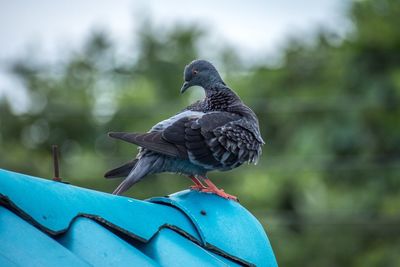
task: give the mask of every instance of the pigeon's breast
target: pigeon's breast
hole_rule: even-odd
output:
[[[206,113],[198,111],[195,111],[187,110],[171,117],[158,123],[151,128],[150,132],[157,132],[162,131],[180,119],[184,118],[185,117],[200,118],[206,114]]]

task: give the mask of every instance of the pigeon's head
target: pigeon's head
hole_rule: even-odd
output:
[[[185,67],[184,74],[184,83],[181,89],[181,93],[183,93],[189,88],[193,86],[200,86],[207,90],[211,88],[214,84],[219,83],[224,84],[218,72],[214,66],[209,62],[205,60],[195,60]]]

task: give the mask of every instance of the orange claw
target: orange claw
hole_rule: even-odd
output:
[[[199,190],[202,192],[206,192],[213,193],[217,195],[226,199],[231,199],[237,201],[238,201],[237,197],[229,194],[225,193],[223,189],[221,189],[217,188],[215,184],[214,184],[207,178],[203,179],[203,180],[207,185],[209,187]]]
[[[193,185],[189,187],[191,190],[196,190],[201,191],[207,188],[202,185]]]
[[[226,199],[230,199],[236,201],[238,201],[236,196],[235,196],[225,193],[223,189],[217,189],[207,188],[203,188],[205,189],[200,189],[200,192],[211,193],[213,193],[221,197]]]

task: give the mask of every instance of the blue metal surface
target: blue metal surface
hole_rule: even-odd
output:
[[[13,260],[8,258],[4,255],[3,256],[0,252],[0,266],[9,267],[18,267],[18,265],[14,262],[10,261]],[[8,257],[10,257],[9,255]]]
[[[152,267],[161,266],[136,248],[94,221],[87,218],[79,218],[74,221],[70,230],[59,238],[56,239],[59,242],[73,253],[93,266],[103,267],[114,266],[131,266]]]
[[[18,216],[6,209],[0,206],[0,265],[5,267],[10,266],[72,266],[76,267],[85,266],[90,266],[88,263],[82,260],[54,240],[25,221],[20,219]]]
[[[87,264],[95,266],[236,266],[240,263],[251,266],[277,266],[273,252],[265,232],[257,220],[237,202],[226,200],[215,195],[186,190],[167,197],[153,198],[147,202],[121,197],[16,173],[0,169],[0,266],[86,266]],[[51,256],[41,257],[49,252]]]
[[[144,240],[148,240],[164,225],[172,225],[196,239],[199,239],[198,233],[191,222],[187,220],[186,216],[177,210],[169,208],[165,206],[152,203],[90,190],[70,185],[3,170],[0,169],[0,194],[11,200],[14,205],[27,214],[35,221],[50,232],[55,234],[66,231],[74,218],[83,215],[91,215],[95,219],[114,226],[125,232]]]
[[[189,241],[189,240],[177,234],[173,231],[169,229],[164,229],[148,243],[144,245],[142,250],[148,255],[153,258],[158,262],[162,262],[164,266],[188,267],[187,266],[193,267],[222,266],[241,266],[231,261],[218,256]]]
[[[213,194],[201,193],[197,191],[192,191],[186,190],[169,196],[168,198],[153,198],[149,200],[158,203],[166,203],[174,206],[180,209],[192,220],[199,232],[203,242],[206,247],[225,253],[233,258],[237,258],[258,266],[278,266],[269,241],[261,225],[255,217],[237,202],[224,199]]]

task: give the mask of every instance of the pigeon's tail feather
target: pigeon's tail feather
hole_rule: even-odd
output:
[[[127,190],[142,178],[148,174],[154,172],[153,167],[154,169],[154,163],[157,159],[157,157],[153,156],[149,156],[151,157],[143,157],[139,160],[138,160],[136,164],[124,181],[114,190],[113,194],[117,195],[121,194]]]
[[[124,177],[128,176],[131,171],[135,166],[138,161],[138,159],[134,159],[134,160],[128,162],[118,167],[108,171],[104,175],[105,178],[113,178]]]

